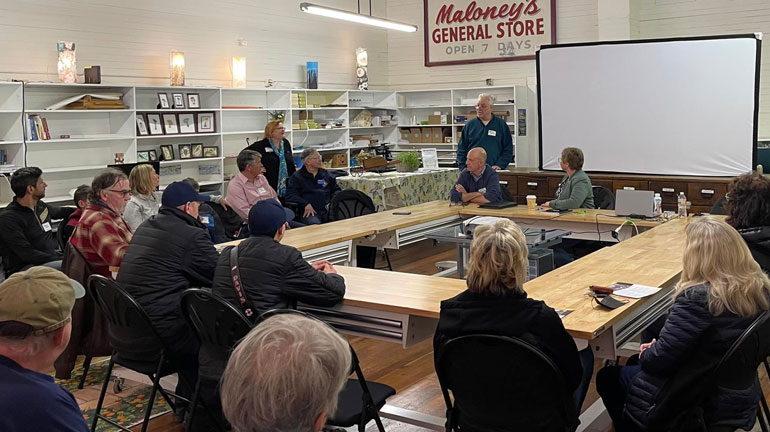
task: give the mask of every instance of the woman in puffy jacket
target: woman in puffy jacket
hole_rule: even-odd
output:
[[[770,308],[770,281],[755,260],[738,232],[724,221],[709,217],[693,219],[687,226],[681,278],[674,292],[675,302],[657,340],[640,346],[639,365],[606,367],[597,374],[597,388],[618,432],[642,430],[667,430],[676,417],[700,405],[707,425],[735,429],[751,429],[756,419],[760,390],[758,381],[748,388],[739,390],[719,388],[708,378],[724,355],[756,317]]]

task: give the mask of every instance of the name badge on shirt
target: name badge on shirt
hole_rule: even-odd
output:
[[[496,136],[496,131],[494,130],[489,130],[488,133],[489,136],[494,136],[492,137]]]
[[[52,228],[49,222],[46,222],[42,224],[42,228],[43,228],[45,232],[49,232],[53,229]]]
[[[267,192],[265,188],[263,187],[259,187],[258,190],[259,193],[262,194],[266,194]]]
[[[200,222],[205,225],[208,225],[209,223],[209,218],[208,216],[200,215]]]
[[[273,152],[274,152],[272,148],[270,147],[266,147],[265,150],[266,153]]]
[[[483,194],[484,193],[486,193],[487,189],[485,188],[481,188],[477,191]]]
[[[318,180],[317,179],[317,184],[322,186],[323,187],[327,186],[326,185],[326,181],[322,179]]]

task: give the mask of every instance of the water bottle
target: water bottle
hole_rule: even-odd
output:
[[[654,201],[654,214],[659,215],[663,214],[662,213],[662,198],[660,194],[661,193],[655,193],[653,203]]]
[[[684,193],[685,192],[680,192],[678,196],[678,216],[681,217],[686,218],[687,216],[687,199]]]

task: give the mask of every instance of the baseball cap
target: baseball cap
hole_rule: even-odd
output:
[[[286,212],[283,206],[277,201],[273,199],[266,199],[258,202],[249,210],[248,221],[249,230],[251,235],[265,235],[274,236],[278,229],[288,221]]]
[[[211,200],[210,195],[203,195],[196,192],[192,185],[183,181],[176,181],[167,186],[162,195],[161,204],[168,207],[178,207],[184,205],[189,202],[206,202]]]
[[[71,279],[61,272],[49,267],[37,266],[24,271],[14,273],[0,285],[0,336],[23,338],[31,335],[36,336],[46,334],[64,326],[70,321],[70,316],[76,299],[85,296],[85,290],[81,284]]]

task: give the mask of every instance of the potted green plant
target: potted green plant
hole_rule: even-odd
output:
[[[420,166],[421,162],[420,157],[418,153],[413,151],[408,152],[404,152],[400,153],[396,156],[396,160],[400,162],[397,166],[397,170],[401,172],[412,172],[417,170]]]

